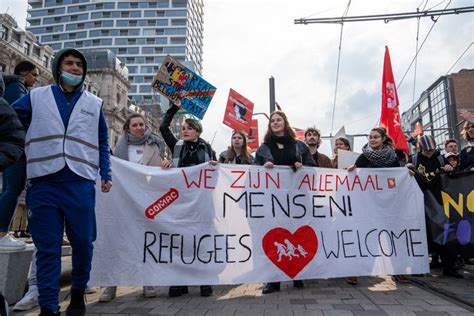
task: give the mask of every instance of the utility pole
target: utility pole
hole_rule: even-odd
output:
[[[269,78],[269,88],[270,96],[269,94],[270,100],[270,114],[274,112],[275,110],[275,80],[273,76]]]

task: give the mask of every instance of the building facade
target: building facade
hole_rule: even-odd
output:
[[[423,92],[418,100],[410,109],[402,114],[402,128],[407,134],[415,129],[416,124],[420,122],[423,128],[424,134],[433,135],[439,148],[443,148],[445,140],[453,138],[461,142],[460,133],[462,127],[463,119],[459,113],[463,110],[474,112],[474,69],[466,69],[455,73],[438,78],[436,81]]]
[[[160,103],[160,96],[153,92],[151,88],[152,79],[165,57],[169,55],[182,62],[187,61],[192,63],[196,72],[200,74],[202,70],[203,20],[203,0],[42,0],[28,0],[29,5],[28,16],[29,26],[27,30],[35,34],[41,42],[50,45],[54,51],[67,47],[82,49],[98,48],[111,50],[128,68],[130,84],[129,94],[135,103],[150,110]]]
[[[53,79],[51,73],[50,67],[53,56],[53,50],[50,46],[40,44],[36,37],[33,33],[20,29],[13,17],[7,14],[0,14],[0,72],[7,74],[12,74],[16,65],[21,61],[27,60],[36,65],[40,72],[39,85],[46,85],[52,83]]]

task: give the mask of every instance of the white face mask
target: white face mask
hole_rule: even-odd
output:
[[[76,75],[63,71],[60,78],[63,83],[70,86],[77,86],[82,83],[82,75]]]

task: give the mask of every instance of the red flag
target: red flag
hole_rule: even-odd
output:
[[[418,136],[423,134],[423,130],[422,126],[420,122],[417,122],[415,128],[415,129],[411,134],[412,137],[415,138]]]
[[[253,150],[254,150],[258,149],[259,145],[258,125],[258,120],[252,118],[250,126],[250,130],[248,134],[248,138],[247,145]]]
[[[304,133],[305,135],[305,130],[297,128],[293,128],[297,137],[297,139],[304,142],[305,140],[305,138]]]
[[[250,122],[252,118],[254,104],[250,101],[232,89],[230,89],[229,95],[225,112],[223,120],[223,123],[228,126],[235,130],[240,131],[244,131],[249,135],[250,129]]]
[[[399,110],[399,101],[392,69],[388,47],[385,47],[384,65],[382,83],[382,107],[380,121],[380,125],[386,128],[388,134],[392,139],[396,150],[397,149],[402,150],[407,153],[409,152],[406,139],[401,128]]]

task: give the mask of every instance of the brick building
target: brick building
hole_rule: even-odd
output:
[[[464,122],[460,114],[463,109],[474,113],[474,69],[464,69],[456,73],[450,74],[439,78],[422,93],[420,97],[411,108],[402,114],[402,128],[407,133],[414,130],[417,122],[421,123],[425,134],[433,135],[440,149],[442,148],[445,140],[449,138],[453,138],[461,142],[460,132]]]

